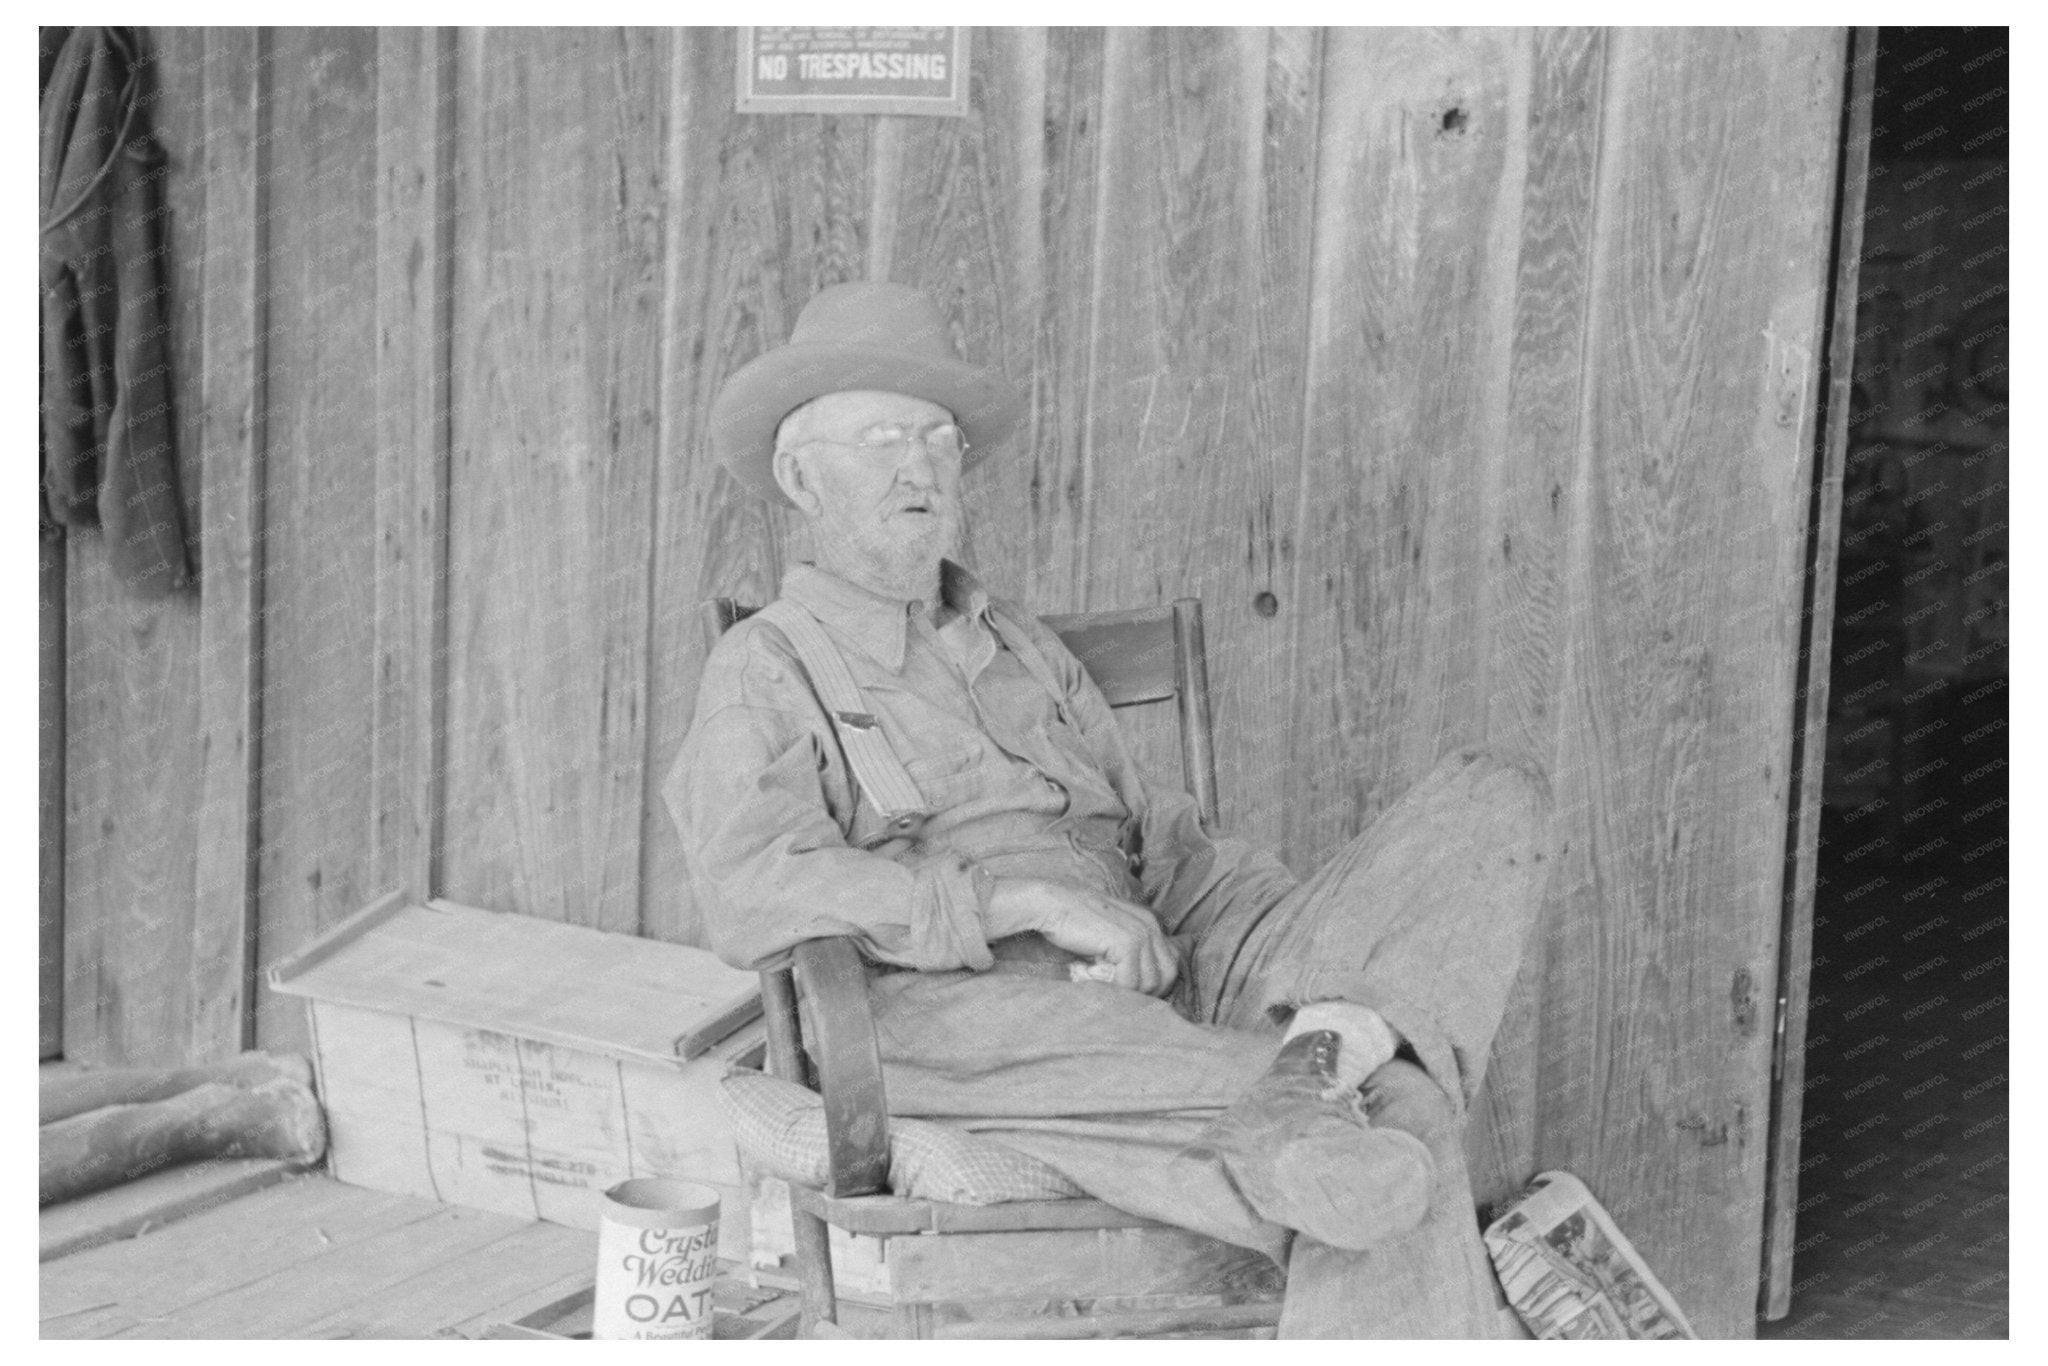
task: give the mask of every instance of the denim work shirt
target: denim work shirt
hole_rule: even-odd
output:
[[[1035,616],[1003,602],[1008,622],[1023,622],[1062,689],[1054,698],[1004,643],[986,591],[968,570],[946,560],[940,590],[957,615],[934,629],[922,604],[882,597],[807,563],[786,574],[782,594],[817,617],[839,647],[884,735],[921,792],[932,815],[915,839],[885,838],[884,821],[852,779],[829,712],[812,691],[796,651],[778,628],[754,618],[726,631],[706,662],[693,726],[663,786],[714,952],[737,968],[780,964],[794,945],[810,938],[851,934],[873,963],[930,972],[1001,969],[1065,978],[1072,957],[1031,933],[990,944],[985,916],[993,880],[1010,875],[1066,880],[1150,907],[1169,936],[1194,905],[1225,879],[1251,879],[1276,897],[1297,882],[1284,865],[1246,843],[1204,833],[1193,797],[1180,790],[1152,790],[1140,778],[1103,696],[1077,659]]]

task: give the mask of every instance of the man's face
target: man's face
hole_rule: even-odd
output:
[[[903,579],[917,592],[940,560],[956,549],[962,522],[959,494],[960,458],[921,439],[888,443],[892,436],[926,437],[954,421],[945,407],[906,395],[876,391],[852,391],[823,396],[796,415],[782,434],[776,465],[785,488],[811,520],[821,562],[829,567],[858,569],[891,585]]]

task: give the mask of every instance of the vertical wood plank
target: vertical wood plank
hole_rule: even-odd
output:
[[[377,419],[370,819],[370,884],[374,890],[402,889],[417,899],[437,893],[438,822],[441,814],[441,732],[445,701],[447,528],[449,323],[453,272],[454,33],[450,29],[381,28],[377,40],[375,408]]]
[[[1557,945],[1569,973],[1547,983],[1538,1097],[1543,1160],[1583,1175],[1708,1337],[1753,1334],[1770,1058],[1770,989],[1776,977],[1794,681],[1803,575],[1819,296],[1824,286],[1840,98],[1840,31],[1633,30],[1611,32],[1598,183],[1569,648],[1558,777],[1572,845],[1561,874],[1574,901]]]
[[[1053,28],[1046,35],[1044,143],[1039,197],[1042,281],[1034,343],[1028,432],[1030,465],[1025,499],[1007,504],[1009,517],[1023,516],[1028,535],[1023,547],[1031,573],[1016,589],[1040,613],[1087,608],[1083,539],[1090,469],[1086,442],[1090,363],[1088,348],[1094,309],[1096,254],[1094,239],[1099,219],[1106,36],[1102,29]],[[1016,486],[996,484],[991,493],[1004,497]],[[992,525],[1001,512],[984,519]]]
[[[661,788],[694,714],[696,687],[709,645],[692,626],[701,599],[728,592],[758,605],[776,592],[781,514],[743,491],[712,459],[702,420],[729,365],[718,350],[734,320],[727,314],[728,262],[745,252],[745,232],[729,220],[721,178],[730,156],[749,158],[752,134],[764,121],[735,115],[719,81],[735,60],[736,37],[724,29],[676,29],[671,38],[664,169],[668,185],[705,187],[704,193],[681,196],[664,217],[662,326],[649,623],[649,713],[641,832],[642,932],[674,942],[702,943],[703,920],[689,892],[687,871]],[[754,355],[774,341],[756,333],[743,341]],[[750,332],[762,319],[740,324]]]
[[[964,118],[878,117],[871,144],[870,275],[920,287],[945,313],[963,356],[1001,370],[1021,393],[1030,386],[1037,321],[1044,296],[1044,222],[1040,209],[1045,174],[1047,36],[1042,28],[984,28],[972,34],[970,113]],[[1014,593],[1030,576],[1021,510],[1027,503],[1034,449],[1022,435],[1010,439],[963,482],[967,521],[961,554],[996,593]]]
[[[1092,487],[1077,534],[1089,541],[1082,595],[1093,608],[1201,597],[1209,627],[1224,772],[1225,827],[1277,845],[1283,769],[1269,741],[1285,716],[1279,680],[1265,668],[1285,630],[1277,600],[1267,616],[1254,604],[1291,548],[1277,545],[1269,515],[1276,497],[1291,505],[1297,497],[1315,156],[1318,42],[1309,32],[1239,28],[1112,30],[1106,58],[1100,195],[1086,427]],[[1181,779],[1170,724],[1136,736],[1141,765],[1160,782]]]
[[[1267,44],[1264,117],[1241,130],[1244,137],[1259,137],[1260,179],[1247,188],[1257,194],[1258,267],[1254,288],[1248,422],[1243,423],[1244,456],[1223,450],[1219,465],[1245,469],[1245,483],[1221,488],[1216,496],[1244,519],[1245,574],[1236,594],[1220,590],[1207,631],[1218,714],[1217,745],[1225,831],[1243,831],[1276,851],[1284,849],[1287,748],[1275,733],[1289,717],[1290,639],[1298,604],[1291,594],[1301,548],[1290,530],[1311,462],[1303,437],[1307,397],[1319,133],[1325,89],[1325,29],[1273,29]]]
[[[38,1000],[39,1059],[59,1057],[63,1051],[65,731],[65,540],[56,538],[39,539],[38,643],[39,823]]]
[[[755,356],[786,341],[798,310],[823,286],[866,276],[870,120],[819,116],[741,116],[732,111],[731,76],[736,36],[731,29],[691,28],[671,32],[665,102],[670,113],[663,163],[670,192],[662,242],[663,286],[656,473],[645,650],[650,670],[643,788],[635,795],[643,885],[642,932],[678,942],[701,942],[701,918],[688,895],[686,869],[660,789],[689,725],[704,652],[694,613],[705,598],[727,595],[757,605],[775,596],[785,564],[805,553],[793,512],[753,498],[711,459],[704,422],[723,379]]]
[[[377,690],[374,654],[379,419],[364,403],[376,395],[377,36],[370,28],[280,28],[269,34],[273,70],[293,76],[273,82],[266,96],[268,151],[263,170],[269,247],[264,344],[262,663],[258,960],[275,962],[383,891],[371,870],[372,748]],[[257,1001],[257,1040],[265,1047],[303,1050],[310,1042],[303,1004],[262,990]]]
[[[1485,705],[1471,681],[1481,673],[1486,561],[1472,530],[1485,522],[1488,443],[1499,439],[1506,396],[1505,353],[1497,339],[1513,286],[1522,172],[1507,156],[1516,121],[1511,74],[1528,61],[1525,37],[1498,28],[1462,32],[1344,29],[1327,34],[1318,167],[1303,470],[1291,533],[1298,550],[1288,591],[1291,668],[1283,858],[1311,869],[1429,768],[1439,752],[1481,738]]]
[[[1763,1254],[1763,1317],[1777,1319],[1789,1313],[1794,1266],[1810,974],[1832,650],[1832,634],[1857,313],[1877,50],[1877,29],[1865,26],[1850,32],[1835,219],[1832,287],[1814,331],[1826,337],[1819,447],[1812,464],[1806,600],[1803,606],[1793,753],[1792,825],[1779,956]]]
[[[1558,748],[1558,699],[1566,683],[1567,564],[1576,499],[1564,495],[1575,486],[1581,440],[1580,403],[1606,36],[1598,29],[1546,28],[1533,32],[1513,156],[1525,166],[1511,315],[1501,328],[1510,345],[1504,431],[1484,454],[1495,508],[1477,534],[1488,563],[1485,742],[1505,752],[1551,761]],[[1575,968],[1545,930],[1570,909],[1560,886],[1554,884],[1497,1036],[1487,1083],[1465,1134],[1476,1199],[1487,1204],[1510,1196],[1538,1169],[1536,1116],[1542,1001],[1547,985],[1570,980]]]
[[[647,675],[649,564],[659,399],[662,221],[670,196],[699,196],[709,187],[664,185],[663,121],[670,40],[651,31],[500,29],[459,34],[457,175],[449,556],[450,648],[444,867],[448,893],[469,902],[626,932],[638,929]]]
[[[198,594],[188,592],[150,604],[134,601],[110,572],[102,533],[68,533],[63,550],[64,801],[62,823],[64,1047],[74,1060],[168,1064],[183,1059],[190,1042],[192,900],[200,690]],[[149,30],[142,47],[140,102],[167,157],[164,198],[167,360],[172,372],[176,454],[187,528],[197,529],[201,474],[199,402],[194,401],[200,358],[205,188],[201,30]]]
[[[196,1060],[230,1054],[252,1044],[261,735],[265,366],[264,335],[269,240],[262,211],[267,201],[260,170],[264,155],[269,43],[257,29],[212,29],[204,38],[204,129],[193,151],[204,158],[205,208],[199,390],[202,452],[199,751],[190,992],[187,1054]]]

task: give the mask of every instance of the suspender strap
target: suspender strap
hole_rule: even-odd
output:
[[[928,813],[921,794],[883,733],[877,717],[865,710],[865,700],[837,646],[809,611],[785,599],[777,599],[757,614],[781,630],[795,649],[821,701],[834,718],[838,736],[856,782],[876,809],[888,819],[890,836],[912,834],[923,825]]]
[[[796,651],[822,703],[835,720],[838,737],[858,787],[888,821],[887,837],[914,835],[930,815],[921,793],[884,734],[877,718],[865,709],[865,700],[840,651],[816,618],[806,609],[786,599],[776,599],[757,614],[781,630]],[[1001,639],[1066,717],[1066,699],[1050,664],[1016,616],[992,602],[991,611],[999,626]]]

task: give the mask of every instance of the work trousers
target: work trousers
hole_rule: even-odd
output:
[[[1281,1337],[1490,1337],[1509,1330],[1479,1233],[1462,1146],[1463,1117],[1480,1084],[1489,1050],[1555,862],[1549,789],[1541,774],[1480,749],[1453,751],[1309,879],[1276,898],[1220,884],[1179,925],[1184,976],[1166,1001],[1106,984],[1000,973],[897,973],[877,977],[871,990],[892,1113],[940,1118],[1032,1154],[1109,1204],[1264,1252],[1289,1269]],[[1208,1126],[1270,1066],[1294,1007],[1335,998],[1374,1007],[1407,1042],[1420,1068],[1398,1061],[1377,1071],[1366,1087],[1369,1114],[1421,1137],[1437,1160],[1436,1185],[1425,1221],[1357,1253],[1330,1248],[1266,1221],[1245,1200],[1220,1159],[1202,1144]]]

